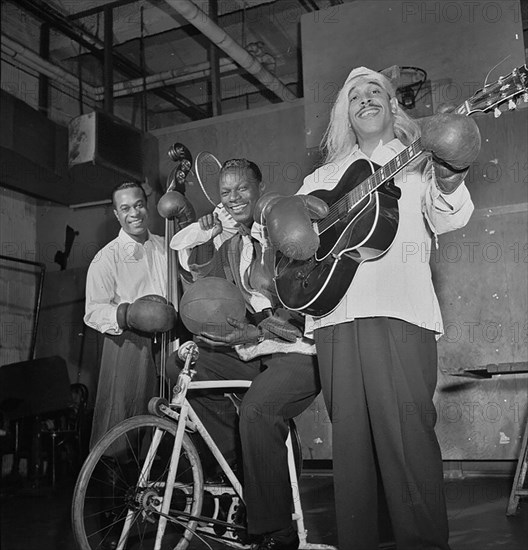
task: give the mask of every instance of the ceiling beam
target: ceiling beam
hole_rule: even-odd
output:
[[[103,5],[98,6],[85,10],[74,13],[68,16],[68,20],[75,20],[86,17],[98,14],[98,13],[103,12],[105,8],[115,8],[134,3],[138,2],[140,0],[115,0]]]
[[[194,26],[202,32],[211,42],[217,46],[265,87],[283,101],[287,100],[291,101],[297,99],[297,96],[290,91],[277,77],[266,69],[262,64],[212,20],[190,0],[164,0],[165,5],[178,13],[186,19]]]
[[[64,14],[41,0],[7,0],[39,19],[47,23],[84,47],[100,61],[104,61],[104,43],[97,37],[88,32],[80,25],[74,21],[69,21]],[[158,90],[153,93],[176,106],[187,116],[192,119],[202,119],[208,116],[207,112],[198,107],[194,103],[175,91]],[[120,71],[127,76],[136,77],[142,76],[142,71],[138,66],[122,55],[114,52],[113,56],[116,70]]]

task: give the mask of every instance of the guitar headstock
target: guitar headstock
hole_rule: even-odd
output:
[[[470,98],[457,108],[455,112],[461,114],[468,115],[479,112],[486,113],[493,110],[496,117],[500,116],[501,113],[500,106],[506,103],[509,110],[515,109],[519,98],[522,94],[524,102],[528,102],[528,68],[524,65],[513,70],[509,75],[500,77],[496,82],[487,85],[483,88],[479,90]]]

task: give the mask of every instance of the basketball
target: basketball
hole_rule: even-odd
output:
[[[226,279],[215,277],[208,277],[194,282],[184,293],[180,301],[179,314],[184,325],[190,332],[197,335],[203,332],[210,333],[219,336],[225,336],[236,329],[226,321],[228,316],[241,321],[245,318],[246,308],[244,299],[239,289],[232,283]]]

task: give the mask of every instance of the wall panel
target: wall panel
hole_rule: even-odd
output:
[[[461,103],[482,86],[490,72],[488,81],[494,81],[525,62],[521,9],[519,0],[495,2],[480,1],[460,2],[380,0],[360,0],[304,15],[301,20],[302,34],[304,95],[306,103],[306,144],[309,148],[317,146],[328,121],[333,99],[352,68],[365,65],[377,71],[393,65],[418,67],[426,71],[430,82],[434,110],[442,102]]]
[[[528,108],[504,114],[498,120],[492,116],[479,116],[477,120],[483,140],[481,153],[471,168],[467,184],[477,207],[467,227],[440,237],[438,250],[433,253],[431,263],[445,322],[445,334],[439,343],[440,372],[437,399],[439,414],[438,433],[445,458],[456,460],[467,459],[514,459],[518,456],[524,426],[528,415],[528,374],[508,374],[485,378],[460,377],[461,371],[481,368],[487,365],[511,365],[515,368],[528,368],[528,167],[525,160],[528,147]]]
[[[35,319],[34,308],[39,278],[39,270],[32,266],[1,260],[0,265],[0,365],[22,361],[29,359],[32,334]],[[1,245],[0,254],[11,257],[34,262],[38,262],[36,230],[36,207],[35,200],[4,188],[0,188],[0,223]]]

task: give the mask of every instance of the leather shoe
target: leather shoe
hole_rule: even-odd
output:
[[[299,546],[299,539],[297,534],[295,534],[294,538],[287,542],[279,541],[279,539],[271,535],[264,536],[263,540],[259,543],[255,544],[251,547],[251,550],[298,550]]]

